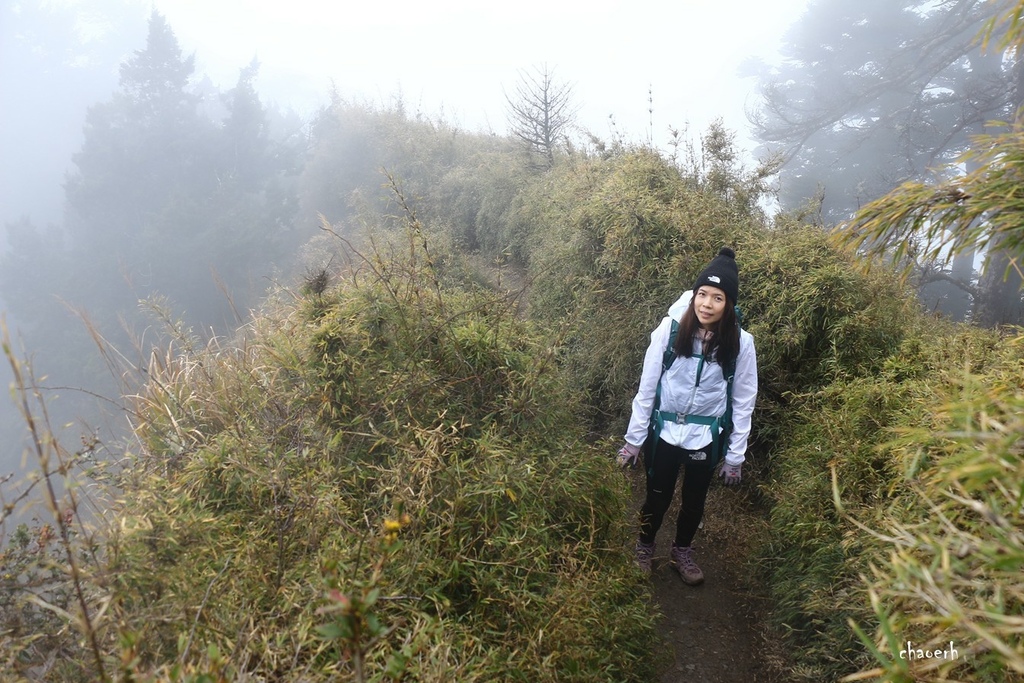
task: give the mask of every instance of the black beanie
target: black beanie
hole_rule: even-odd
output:
[[[728,247],[722,247],[717,255],[704,269],[698,277],[693,287],[694,294],[702,286],[706,285],[715,287],[724,291],[728,299],[735,305],[738,300],[739,279],[737,266],[734,251]]]

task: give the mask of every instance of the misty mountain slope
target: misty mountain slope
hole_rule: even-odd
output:
[[[661,665],[655,624],[688,615],[685,599],[651,608],[652,589],[629,566],[635,509],[626,477],[611,468],[650,329],[720,245],[734,245],[741,263],[743,323],[756,339],[761,387],[746,482],[757,504],[745,514],[713,514],[716,549],[707,566],[748,577],[767,602],[758,631],[779,644],[781,680],[829,680],[884,662],[900,675],[899,640],[956,640],[972,653],[963,675],[990,681],[1013,665],[1020,634],[1002,627],[1020,615],[1019,493],[1003,481],[1020,481],[1020,341],[1016,335],[947,324],[922,313],[913,292],[886,263],[873,266],[802,217],[764,213],[771,169],[739,166],[728,132],[716,127],[686,162],[639,145],[561,151],[547,172],[532,171],[508,143],[338,103],[324,112],[295,200],[305,221],[327,197],[335,202],[320,237],[304,244],[306,283],[275,291],[235,340],[205,342],[183,325],[177,345],[143,357],[147,381],[130,408],[138,444],[132,451],[99,535],[65,499],[50,525],[16,531],[2,559],[2,662],[23,675],[65,680],[108,678],[298,680],[387,676],[426,680],[648,680]],[[477,262],[512,261],[529,286],[521,309],[465,264],[464,250]],[[183,202],[150,226],[165,241],[179,219],[202,215],[203,203]],[[951,571],[927,581],[930,562],[947,562]],[[91,469],[89,444],[68,456]],[[934,538],[969,551],[944,556]],[[192,277],[187,288],[205,298],[211,291]],[[175,245],[185,259],[201,241]],[[697,666],[682,647],[673,662]],[[358,157],[357,171],[342,173],[348,156]],[[963,616],[961,627],[943,620],[948,612]]]
[[[245,345],[153,362],[152,382],[138,400],[140,450],[121,482],[125,499],[113,509],[103,554],[89,559],[89,634],[109,669],[174,677],[173,663],[180,658],[188,672],[219,671],[229,679],[333,680],[390,671],[417,680],[493,680],[495,676],[526,680],[645,680],[650,621],[643,583],[623,551],[625,483],[602,448],[589,447],[542,333],[488,291],[460,286],[429,265],[430,255],[414,246],[406,260],[375,259],[339,276],[337,284],[257,320]],[[96,679],[98,666],[74,636],[55,628],[47,630],[47,651],[60,653],[65,680]],[[34,647],[9,660],[27,675]]]

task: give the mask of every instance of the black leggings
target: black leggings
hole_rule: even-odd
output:
[[[640,540],[644,543],[653,543],[657,532],[672,501],[680,469],[684,469],[681,497],[681,505],[676,527],[675,546],[690,546],[703,516],[707,494],[713,474],[709,458],[710,444],[703,450],[705,454],[704,460],[693,460],[691,455],[702,451],[692,451],[671,445],[659,439],[652,463],[651,452],[653,438],[649,438],[645,444],[644,453],[644,462],[647,475],[647,489],[646,498],[640,513]]]

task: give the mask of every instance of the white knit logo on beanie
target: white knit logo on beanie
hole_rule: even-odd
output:
[[[721,280],[718,276],[714,275],[710,275],[706,278],[710,281],[715,283],[719,283],[722,281]]]

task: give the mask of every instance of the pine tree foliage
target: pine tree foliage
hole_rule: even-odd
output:
[[[999,130],[972,138],[970,147],[951,164],[947,180],[939,182],[910,181],[861,208],[845,226],[842,235],[874,255],[889,253],[898,261],[907,262],[910,255],[927,260],[942,260],[952,255],[978,250],[988,252],[982,284],[983,293],[974,315],[975,322],[987,326],[1018,322],[1023,319],[1021,258],[1024,254],[1024,233],[1021,229],[1021,170],[1024,166],[1024,135],[1019,113]],[[999,48],[1015,56],[1021,45],[1019,16],[1008,10],[1006,15],[1013,22]]]
[[[762,75],[764,104],[754,117],[756,136],[764,147],[783,152],[786,158],[781,174],[783,204],[793,210],[814,197],[823,200],[823,212],[829,224],[841,221],[862,205],[908,179],[921,178],[969,148],[971,136],[982,134],[990,120],[1010,120],[1021,96],[1018,60],[1002,58],[999,50],[982,50],[981,33],[995,12],[993,3],[976,0],[938,2],[874,0],[855,4],[829,1],[813,3],[790,32],[781,67]]]
[[[255,90],[256,63],[242,70],[236,89],[202,102],[195,84],[194,56],[186,56],[163,15],[152,13],[145,47],[132,53],[121,66],[120,86],[109,99],[92,105],[87,112],[82,145],[65,180],[65,221],[60,227],[43,229],[24,224],[7,227],[14,239],[0,261],[0,287],[28,347],[33,349],[40,373],[51,376],[54,386],[82,388],[82,392],[69,392],[57,408],[61,423],[82,419],[94,424],[102,421],[103,406],[89,398],[89,393],[115,400],[121,380],[138,373],[111,376],[82,320],[88,320],[99,335],[125,352],[141,339],[139,355],[146,356],[149,340],[141,330],[152,323],[147,302],[161,300],[187,325],[215,334],[231,330],[264,293],[270,276],[287,262],[299,243],[291,221],[297,207],[293,183],[301,160],[301,128],[281,131],[281,116],[263,106]]]

